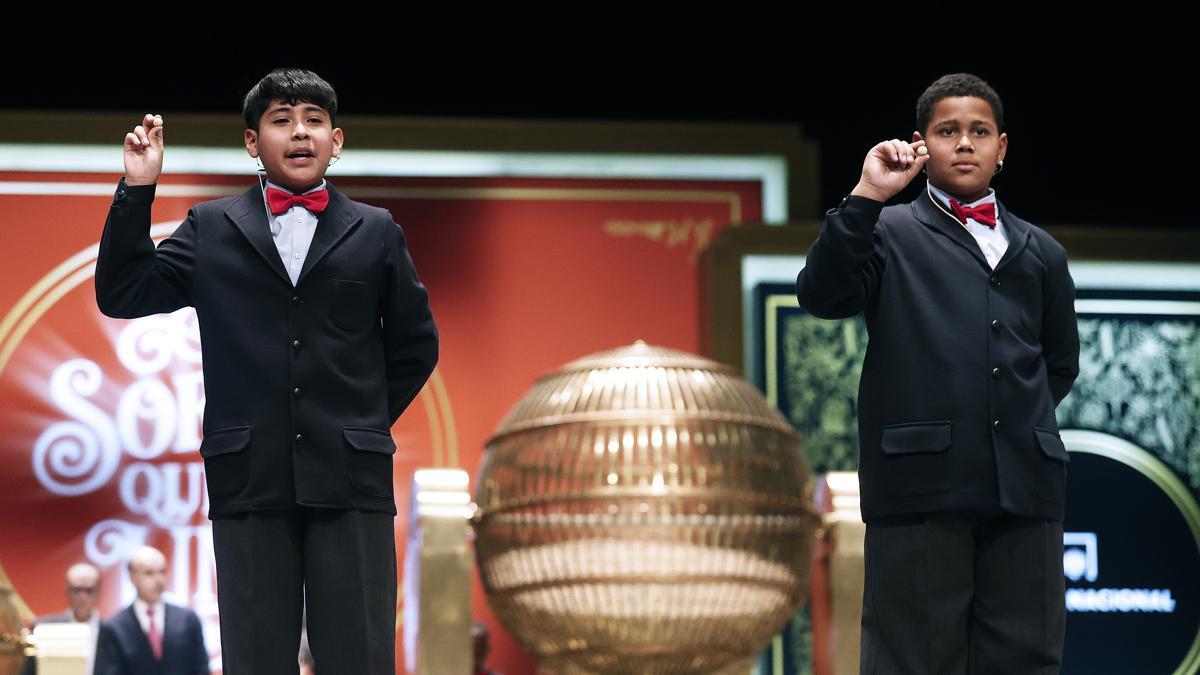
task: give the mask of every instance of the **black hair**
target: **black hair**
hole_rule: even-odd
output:
[[[966,73],[954,73],[942,76],[930,85],[919,97],[916,108],[917,129],[924,135],[931,118],[934,106],[944,98],[966,96],[981,98],[990,105],[999,131],[1004,131],[1004,122],[1003,107],[999,96],[989,84],[975,75]]]
[[[329,114],[331,123],[336,127],[337,96],[332,86],[314,72],[296,68],[278,68],[265,75],[245,96],[243,102],[243,116],[247,129],[253,129],[257,131],[263,114],[273,101],[282,100],[294,106],[301,101],[319,106]]]

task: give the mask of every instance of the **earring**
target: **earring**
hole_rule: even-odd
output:
[[[329,161],[328,166],[332,166],[340,160],[340,155],[333,155]]]
[[[257,170],[261,171],[265,171],[265,168],[261,160],[262,159],[257,156],[254,157],[257,166]]]
[[[1004,162],[1001,160],[996,164],[995,174],[1000,174],[1003,169]]]

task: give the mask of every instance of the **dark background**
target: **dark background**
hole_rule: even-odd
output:
[[[189,16],[164,22],[162,6],[133,7],[123,16],[97,12],[66,28],[56,27],[51,47],[10,56],[0,109],[131,111],[177,111],[238,112],[242,94],[273,66],[296,65],[314,69],[336,86],[341,112],[358,114],[567,119],[742,121],[796,124],[821,147],[822,210],[800,216],[817,218],[855,185],[865,152],[878,140],[912,137],[916,97],[944,72],[975,72],[994,86],[1004,101],[1010,144],[1005,170],[993,185],[1011,210],[1039,224],[1154,226],[1196,229],[1200,222],[1188,205],[1197,187],[1196,111],[1191,104],[1197,36],[1187,32],[1191,22],[1149,3],[1066,7],[1060,4],[1015,12],[997,3],[968,7],[965,3],[831,2],[813,7],[793,2],[735,4],[726,3],[445,3],[419,8],[391,5],[366,12],[351,5],[247,5],[244,13],[215,16],[212,7],[188,5]],[[16,19],[9,24],[15,35],[40,29]]]

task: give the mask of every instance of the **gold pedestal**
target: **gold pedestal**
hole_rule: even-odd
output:
[[[819,586],[827,592],[827,597],[813,603],[821,607],[821,612],[814,611],[814,651],[818,656],[814,671],[819,675],[856,675],[859,671],[862,606],[865,568],[864,563],[865,525],[861,518],[858,477],[854,472],[832,472],[825,475],[818,491],[818,501],[826,511],[823,518],[825,535],[821,545],[827,561],[817,568],[814,581],[814,587]]]
[[[467,491],[468,475],[462,470],[422,469],[415,472],[412,483],[409,511],[408,539],[405,556],[403,628],[407,672],[413,675],[469,675],[474,667],[471,638],[471,580],[472,558],[468,539],[473,508]]]
[[[37,651],[37,675],[92,675],[86,672],[87,655],[91,645],[91,625],[84,623],[49,623],[38,625],[34,631],[34,641]]]

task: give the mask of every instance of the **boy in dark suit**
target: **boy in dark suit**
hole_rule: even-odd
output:
[[[196,204],[174,234],[155,249],[149,235],[150,209],[162,165],[164,125],[150,114],[124,138],[125,171],[106,221],[96,271],[97,303],[106,315],[127,318],[195,306],[200,326],[206,394],[203,446],[218,577],[223,665],[226,675],[296,672],[302,608],[307,601],[310,645],[322,672],[366,674],[393,672],[396,586],[391,426],[419,392],[437,362],[438,340],[425,289],[418,279],[401,230],[386,211],[347,199],[324,180],[326,169],[341,153],[345,135],[335,124],[337,97],[328,83],[309,71],[281,69],[266,75],[244,98],[245,148],[264,165],[265,179],[239,196]]]
[[[1066,454],[1053,413],[1077,377],[1079,347],[1074,308],[1074,289],[1063,248],[1051,236],[1005,209],[989,186],[993,175],[1000,172],[1008,145],[1000,99],[991,87],[975,76],[955,73],[938,79],[920,96],[913,141],[887,140],[869,150],[858,185],[827,217],[796,284],[799,304],[815,316],[838,319],[864,313],[870,336],[859,391],[861,504],[867,531],[861,663],[862,673],[1058,673],[1065,624],[1062,531]],[[929,182],[912,203],[883,207],[924,168]]]

